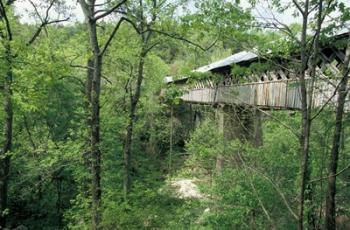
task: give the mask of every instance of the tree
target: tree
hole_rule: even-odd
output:
[[[94,65],[89,64],[88,67],[93,66],[93,72],[91,82],[91,90],[88,86],[89,91],[88,96],[91,110],[90,111],[90,145],[92,182],[91,186],[92,200],[92,229],[98,229],[99,227],[101,217],[100,216],[101,188],[101,153],[99,145],[100,145],[100,104],[101,82],[103,63],[103,57],[116,33],[122,21],[121,19],[103,46],[101,46],[98,37],[98,21],[117,11],[127,0],[123,0],[106,9],[99,10],[97,9],[98,5],[95,0],[79,0],[79,2],[85,17],[85,22],[89,32],[89,38],[92,55],[91,59]],[[88,79],[90,79],[90,75],[88,71]]]
[[[155,28],[153,27],[157,24],[162,24],[157,20],[162,20],[162,15],[160,15],[164,9],[163,5],[168,5],[154,0],[149,2],[141,0],[139,1],[131,2],[127,5],[127,9],[126,13],[129,19],[139,36],[140,43],[140,47],[136,75],[136,82],[133,87],[133,75],[131,77],[128,90],[130,101],[127,130],[124,146],[123,154],[124,160],[124,178],[123,182],[124,198],[126,202],[131,188],[131,179],[130,170],[131,166],[132,146],[133,129],[137,118],[135,117],[137,108],[141,95],[141,89],[144,77],[144,71],[145,61],[149,52],[157,45],[160,43],[159,39],[154,41],[151,43]]]
[[[10,21],[8,13],[10,6],[9,4],[5,3],[1,0],[0,3],[0,17],[3,27],[0,31],[1,41],[4,47],[5,51],[5,68],[4,73],[5,77],[4,82],[4,108],[5,114],[4,137],[4,141],[1,152],[1,157],[0,161],[1,165],[0,180],[0,227],[5,229],[6,225],[7,208],[8,190],[8,184],[10,165],[10,155],[12,150],[13,120],[12,95],[13,62],[13,55],[11,47],[12,43],[13,37]]]
[[[325,220],[326,219],[325,225],[325,229],[330,230],[336,230],[336,203],[335,199],[336,193],[336,182],[337,172],[339,153],[340,151],[341,135],[343,131],[343,122],[344,110],[347,94],[348,96],[348,86],[350,66],[350,38],[347,38],[347,47],[345,53],[343,65],[342,76],[337,92],[338,94],[335,123],[332,147],[330,157],[328,172],[328,188],[326,198]]]
[[[13,119],[14,115],[13,108],[13,91],[12,89],[14,64],[15,56],[13,44],[15,34],[14,33],[12,27],[16,22],[16,20],[12,12],[12,6],[15,1],[13,0],[6,1],[0,0],[0,40],[4,48],[4,67],[5,65],[4,74],[4,107],[5,117],[4,134],[3,132],[4,140],[1,154],[0,191],[0,227],[6,227],[6,217],[8,214],[7,206],[8,192],[8,185],[10,166],[10,156],[13,149]],[[68,20],[66,19],[50,20],[50,10],[58,1],[54,0],[49,3],[46,10],[45,17],[40,25],[36,30],[27,43],[28,46],[33,44],[40,34],[43,28],[44,28],[48,25]],[[30,1],[34,7],[38,16],[41,17],[35,5]]]
[[[310,160],[310,138],[312,127],[312,121],[316,117],[312,115],[313,109],[312,105],[313,101],[312,97],[316,80],[318,76],[316,71],[320,58],[320,53],[321,35],[326,31],[325,21],[326,17],[330,15],[339,8],[336,1],[326,1],[322,0],[316,1],[308,1],[310,0],[301,1],[293,0],[292,4],[287,6],[278,1],[271,4],[276,7],[277,11],[282,12],[287,8],[292,7],[296,14],[301,16],[301,23],[300,38],[294,33],[292,28],[280,21],[275,16],[268,20],[272,27],[286,33],[289,38],[298,48],[300,54],[299,59],[295,64],[295,69],[290,72],[296,71],[299,80],[301,97],[301,124],[299,142],[300,140],[300,173],[301,175],[299,201],[299,212],[298,229],[303,229],[305,224],[305,210],[307,210],[307,222],[310,228],[316,228],[315,223],[315,217],[313,201],[313,189],[310,180],[312,173],[312,168]],[[309,34],[312,29],[313,33]]]

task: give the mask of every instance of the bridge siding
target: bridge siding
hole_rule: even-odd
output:
[[[274,81],[259,82],[253,83],[248,83],[239,85],[221,86],[214,88],[209,87],[191,90],[184,94],[182,98],[185,102],[211,104],[213,103],[232,104],[243,104],[265,108],[296,109],[301,109],[301,98],[299,80],[276,80]],[[313,102],[313,107],[318,107],[323,105],[329,100],[334,103],[337,97],[333,97],[334,92],[337,81],[331,81],[317,80],[314,85]],[[310,80],[307,81],[308,85],[310,85]]]

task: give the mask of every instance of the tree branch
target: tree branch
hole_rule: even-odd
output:
[[[253,171],[260,175],[268,181],[270,182],[282,199],[285,205],[289,211],[292,216],[293,216],[295,220],[298,220],[298,217],[294,212],[290,206],[285,196],[279,188],[273,181],[273,180],[264,174],[253,168],[249,166],[245,166],[248,168],[252,171]]]
[[[32,0],[28,0],[33,7],[37,15],[41,22],[41,24],[31,38],[26,44],[28,46],[34,43],[34,42],[40,34],[43,28],[44,28],[48,25],[56,23],[64,22],[69,20],[69,17],[64,19],[59,19],[50,21],[49,18],[49,12],[50,10],[53,6],[56,0],[51,0],[51,1],[45,13],[45,18],[42,18],[37,8],[37,7]]]
[[[121,2],[115,5],[115,6],[103,13],[94,17],[93,20],[96,21],[106,16],[107,16],[112,13],[127,1],[128,0],[122,0]]]
[[[7,35],[8,33],[8,40],[11,41],[12,41],[12,33],[10,23],[7,16],[6,11],[6,10],[2,1],[3,0],[0,0],[0,6],[2,10],[1,11],[4,20],[5,20]]]
[[[350,164],[348,165],[341,170],[337,173],[336,174],[325,177],[317,178],[319,179],[310,180],[310,183],[314,183],[319,181],[327,179],[331,177],[335,177],[341,174],[346,171],[346,170],[350,168]]]
[[[146,54],[151,51],[154,47],[160,44],[160,42],[155,42],[155,43],[149,46],[144,52]]]
[[[101,51],[100,55],[103,56],[111,43],[116,33],[120,27],[122,23],[125,19],[123,16],[118,22],[117,24],[113,30],[107,41],[103,47],[102,51]]]
[[[303,9],[302,9],[300,5],[297,1],[298,0],[293,0],[294,5],[295,5],[302,15],[303,14],[305,13]]]
[[[180,35],[176,34],[171,34],[167,32],[154,29],[150,28],[149,31],[150,31],[167,36],[168,37],[182,41],[192,45],[202,50],[202,51],[206,51],[213,47],[216,44],[217,40],[217,38],[209,47],[205,48],[198,44],[185,38]]]

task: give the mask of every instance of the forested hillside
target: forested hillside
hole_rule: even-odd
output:
[[[54,0],[0,0],[0,229],[34,230],[69,229],[324,229],[350,229],[350,123],[349,118],[350,2],[339,0],[247,1],[209,0],[80,0],[76,1]],[[244,104],[188,103],[182,99],[184,95],[205,81],[217,89],[228,77],[236,84],[250,84],[253,75],[260,84],[268,74],[283,65],[295,78],[294,82],[300,86],[300,108],[265,108]],[[241,51],[251,51],[257,55],[257,63],[247,65],[227,64],[224,77],[214,71],[192,71]],[[315,107],[313,101],[319,79],[333,85],[334,90],[323,106]],[[224,119],[232,119],[227,123],[219,123]]]

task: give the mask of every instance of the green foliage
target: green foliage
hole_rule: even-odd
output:
[[[260,148],[256,149],[248,144],[243,144],[236,141],[224,141],[222,136],[217,131],[217,124],[210,119],[203,122],[200,127],[195,130],[186,146],[190,156],[186,162],[187,167],[193,168],[188,172],[182,172],[181,175],[201,178],[201,184],[202,192],[210,195],[209,201],[202,201],[210,207],[210,211],[204,215],[201,224],[211,229],[221,228],[222,229],[264,229],[271,225],[265,216],[261,208],[260,201],[264,204],[270,214],[275,222],[280,228],[287,229],[291,228],[290,217],[284,206],[282,199],[271,182],[278,183],[277,185],[287,197],[296,192],[294,184],[289,182],[298,180],[297,174],[298,164],[298,141],[289,130],[282,127],[277,123],[271,120],[266,122],[264,128],[264,145]],[[224,170],[221,175],[215,173],[215,163],[217,155],[223,155],[226,161]],[[297,117],[295,117],[288,122],[292,127],[297,125]],[[289,115],[285,114],[274,114],[282,119]],[[240,157],[244,157],[244,162],[240,161]],[[279,184],[284,184],[282,189]],[[271,197],[277,197],[272,200]]]
[[[234,65],[231,70],[234,76],[258,74],[274,68],[273,62],[264,61],[272,57],[289,58],[291,53],[298,53],[299,46],[292,38],[281,33],[251,28],[253,20],[249,11],[239,7],[239,1],[209,0],[194,1],[196,6],[188,8],[187,1],[168,1],[156,13],[161,20],[151,26],[169,35],[153,33],[154,46],[145,60],[144,82],[141,87],[141,97],[136,112],[132,151],[132,175],[133,186],[128,203],[124,201],[122,192],[123,172],[123,151],[130,107],[130,93],[134,93],[141,43],[139,36],[128,22],[123,22],[109,48],[103,61],[100,120],[102,164],[101,168],[102,207],[102,229],[272,229],[295,229],[295,221],[286,204],[296,213],[300,181],[299,166],[299,140],[290,130],[299,131],[300,112],[271,112],[271,116],[263,116],[264,145],[258,148],[252,147],[249,143],[226,139],[218,130],[214,107],[208,106],[183,105],[180,99],[184,91],[174,84],[164,86],[163,77],[168,75],[189,77],[187,85],[206,80],[221,81],[221,77],[211,73],[196,73],[193,69],[238,51],[255,48],[263,58],[258,62],[245,67]],[[91,180],[88,132],[89,107],[85,93],[86,63],[91,54],[85,26],[78,22],[59,26],[51,24],[45,28],[32,46],[25,45],[36,30],[36,25],[22,24],[9,7],[9,13],[15,39],[9,43],[4,38],[0,38],[0,101],[4,100],[3,88],[4,76],[9,69],[5,57],[5,45],[10,44],[13,52],[13,72],[12,97],[14,113],[13,151],[8,153],[11,157],[9,192],[8,225],[11,229],[23,225],[31,229],[91,229]],[[330,151],[334,113],[327,108],[313,122],[311,141],[311,162],[315,207],[323,207],[325,190],[324,179],[328,162],[327,155]],[[338,188],[337,197],[339,215],[349,215],[349,144],[349,115],[346,115],[339,169],[344,171],[337,177]],[[169,185],[172,176],[193,179],[203,195],[203,199],[180,199]],[[342,3],[335,3],[341,14],[339,18],[324,29],[321,35],[323,41],[349,19],[349,8]],[[100,22],[98,40],[102,45],[116,26],[112,19]],[[193,111],[201,113],[205,119],[198,128],[194,129]],[[171,131],[173,135],[172,170],[168,167],[170,136]],[[127,1],[133,14],[138,15],[139,1]],[[221,173],[217,173],[216,162],[219,155],[224,158],[224,168]],[[152,14],[152,1],[145,1],[144,10],[147,14]],[[292,35],[300,34],[300,25],[290,25]],[[0,130],[4,128],[5,116],[4,111],[0,109]],[[278,11],[282,12],[286,9],[282,2],[274,1]],[[0,33],[4,31],[4,21],[0,19]],[[344,41],[333,45],[343,49]],[[268,219],[263,207],[267,210],[271,220]],[[169,119],[172,113],[172,130]],[[201,50],[212,45],[210,50]]]
[[[173,84],[172,84],[168,86],[165,92],[165,95],[163,96],[163,100],[165,104],[172,105],[178,105],[180,102],[181,97],[183,94],[183,90],[182,90],[178,87]]]
[[[198,81],[209,80],[211,80],[215,82],[220,82],[218,81],[222,80],[222,76],[220,74],[216,74],[211,72],[203,72],[205,73],[197,72],[191,72],[187,75],[189,76],[188,84],[194,83]]]
[[[210,160],[215,160],[216,156],[223,153],[223,140],[222,135],[219,134],[217,130],[217,125],[213,120],[207,119],[209,120],[204,121],[202,125],[192,133],[190,141],[186,144],[188,153],[197,158],[202,159],[206,162],[210,162]]]

